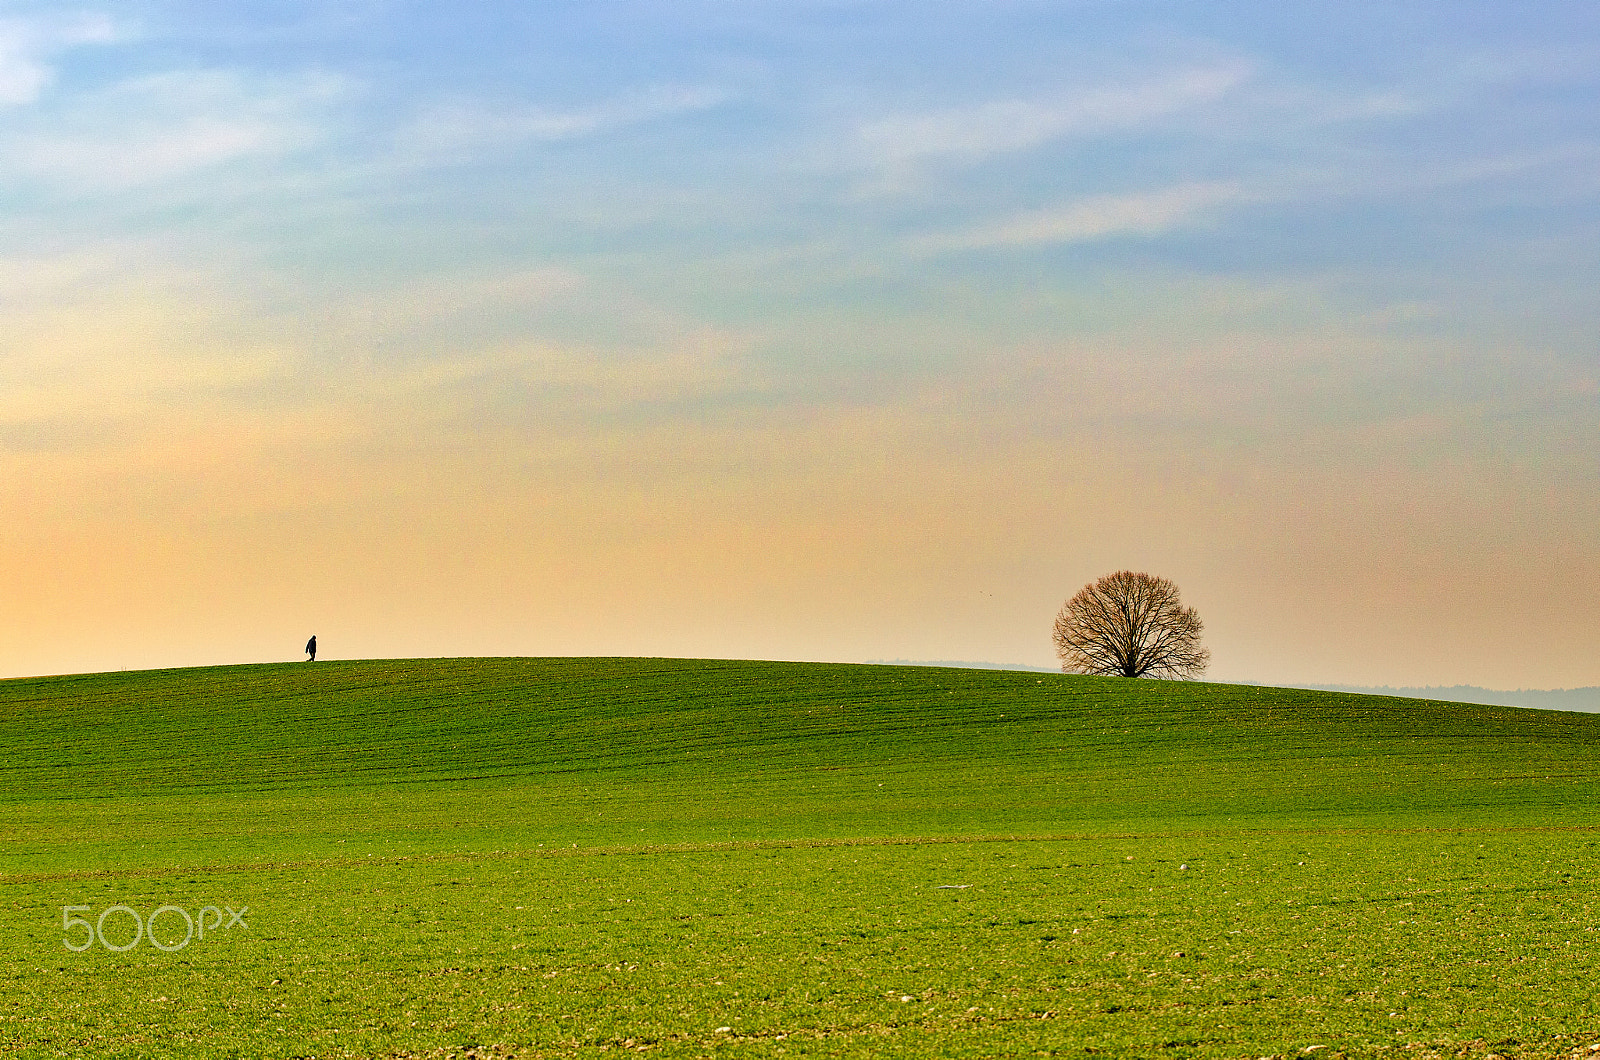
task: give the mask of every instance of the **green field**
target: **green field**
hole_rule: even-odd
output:
[[[493,659],[286,664],[0,681],[0,1048],[21,1056],[215,1057],[678,1056],[1600,1056],[1600,772],[1600,716],[1249,687],[931,668],[637,659]],[[136,935],[122,905],[156,921],[155,940],[174,948],[202,907],[249,912],[169,952]],[[104,940],[74,953],[88,928],[105,914]]]

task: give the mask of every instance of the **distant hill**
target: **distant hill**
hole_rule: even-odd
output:
[[[1600,713],[1600,686],[1570,689],[1505,691],[1465,685],[1415,687],[1329,685],[1293,686],[1311,689],[1373,695],[1555,710],[1593,712]]]
[[[1290,684],[1283,687],[1405,698],[1556,710],[1600,713],[1600,686],[1567,689],[1506,691],[1466,685],[1417,687],[1363,686],[1336,684]],[[1007,664],[977,661],[896,659],[892,660],[873,660],[872,664],[1059,673],[1061,668],[1017,663]],[[1241,682],[1253,685],[1257,682]]]

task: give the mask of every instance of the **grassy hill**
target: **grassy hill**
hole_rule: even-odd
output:
[[[942,834],[953,828],[1006,833],[1227,821],[1277,826],[1357,818],[1524,813],[1529,824],[1589,813],[1600,785],[1588,766],[1600,744],[1600,717],[1268,688],[910,667],[640,659],[477,659],[286,664],[0,681],[0,800],[361,796],[387,792],[539,791],[545,797],[628,805],[626,817],[689,840],[756,819],[753,835]],[[629,837],[583,816],[581,838]],[[686,822],[685,801],[735,807],[726,819],[704,804]]]
[[[1600,716],[1265,688],[915,667],[634,659],[465,659],[267,665],[0,681],[0,939],[10,960],[0,1042],[41,1055],[399,1056],[500,1045],[504,1055],[584,1054],[645,1046],[672,1055],[793,1052],[999,1055],[1042,1048],[1130,1055],[1271,1055],[1317,1044],[1351,1053],[1498,1050],[1540,1056],[1584,1038],[1593,949]],[[197,909],[228,894],[254,909],[251,931],[165,950],[66,950],[61,906]],[[1584,1001],[1532,1004],[1537,992],[1569,989]]]

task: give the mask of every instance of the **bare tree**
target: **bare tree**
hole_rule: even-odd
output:
[[[1196,611],[1181,604],[1177,587],[1169,579],[1123,570],[1090,583],[1065,604],[1054,622],[1053,640],[1064,671],[1098,675],[1136,677],[1192,678],[1202,675],[1209,662],[1209,651],[1200,645],[1202,623]]]

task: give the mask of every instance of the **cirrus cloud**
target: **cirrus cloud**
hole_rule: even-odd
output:
[[[1060,207],[1020,213],[999,221],[957,231],[927,235],[912,242],[912,249],[924,253],[1086,242],[1120,236],[1152,236],[1202,223],[1220,207],[1244,201],[1249,197],[1236,181],[1188,183],[1151,192],[1089,196]]]
[[[121,36],[113,21],[101,14],[25,19],[16,18],[0,19],[0,106],[18,106],[35,102],[56,76],[50,61],[57,53],[79,45],[112,43]]]
[[[1029,149],[1060,138],[1130,128],[1219,99],[1248,79],[1250,70],[1241,64],[1192,68],[1140,83],[1080,91],[1045,100],[1012,99],[883,119],[867,124],[858,131],[865,154],[876,165],[895,167],[936,159],[976,161],[992,155]]]
[[[313,113],[342,92],[341,79],[315,74],[262,83],[230,69],[164,72],[125,80],[93,93],[75,97],[0,139],[0,153],[14,170],[75,191],[114,190],[157,183],[239,160],[283,154],[315,141],[321,135]]]
[[[612,129],[704,110],[724,102],[726,94],[713,89],[667,85],[584,107],[562,109],[518,104],[493,106],[479,100],[461,100],[427,106],[396,134],[396,144],[404,155],[423,162],[446,164],[467,161],[486,151],[531,142],[555,142],[591,136]]]

